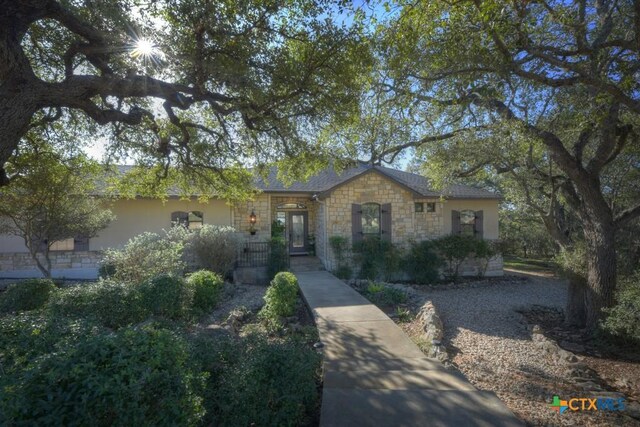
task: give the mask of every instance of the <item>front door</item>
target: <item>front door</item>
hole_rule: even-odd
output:
[[[302,254],[307,253],[308,229],[308,212],[289,212],[289,248],[290,254]]]

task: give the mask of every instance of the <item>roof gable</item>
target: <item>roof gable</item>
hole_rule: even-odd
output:
[[[432,190],[427,178],[421,175],[376,165],[372,165],[362,162],[358,162],[353,166],[345,169],[338,173],[331,166],[311,177],[305,182],[296,181],[287,187],[277,179],[277,171],[275,167],[271,169],[267,181],[258,178],[256,184],[259,189],[265,192],[276,193],[309,193],[317,195],[321,198],[327,197],[332,191],[367,173],[377,173],[394,182],[412,193],[415,197],[434,198],[444,197],[458,199],[502,199],[501,195],[482,189],[464,185],[452,185],[440,191]]]

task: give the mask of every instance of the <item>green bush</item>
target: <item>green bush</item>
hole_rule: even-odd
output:
[[[218,274],[205,270],[200,270],[190,275],[187,279],[187,284],[192,288],[194,293],[193,298],[193,309],[200,313],[205,313],[215,308],[219,300],[224,285],[224,281]]]
[[[220,413],[217,425],[228,426],[297,426],[310,424],[309,415],[314,410],[318,400],[318,383],[320,372],[320,356],[308,347],[292,341],[278,342],[270,342],[258,336],[251,336],[247,341],[247,345],[237,364],[228,367],[222,374],[219,396],[219,408],[213,412]]]
[[[292,273],[286,272],[280,272],[275,276],[267,290],[264,297],[265,305],[260,313],[261,317],[271,319],[275,319],[282,317],[293,316],[298,294],[298,285],[297,278]]]
[[[335,271],[334,272],[335,276],[339,278],[340,279],[347,279],[347,280],[352,278],[353,274],[352,268],[348,265],[344,264],[339,264]]]
[[[1,377],[15,371],[19,371],[32,363],[37,358],[46,354],[55,352],[73,345],[78,339],[94,334],[102,329],[85,320],[47,317],[45,312],[36,312],[32,311],[0,318],[0,365]]]
[[[386,306],[394,305],[403,303],[407,301],[407,293],[393,287],[378,283],[370,282],[367,287],[362,291],[363,295],[373,303],[377,305]]]
[[[43,307],[57,288],[51,280],[41,279],[32,279],[18,283],[9,285],[5,292],[0,294],[0,313],[12,313],[33,310]]]
[[[334,255],[337,260],[343,260],[346,258],[348,249],[349,241],[347,237],[341,236],[329,236],[329,243],[332,249]]]
[[[349,240],[343,236],[329,236],[329,241],[337,266],[333,272],[339,279],[350,279],[353,275],[352,267],[349,265],[348,250]]]
[[[454,280],[458,280],[460,267],[465,260],[469,259],[474,253],[476,245],[479,240],[473,237],[460,235],[448,235],[435,240],[433,243],[439,254],[446,262],[447,266],[445,273],[448,277]]]
[[[132,283],[138,283],[163,274],[182,275],[186,265],[182,258],[184,246],[183,241],[161,236],[155,233],[145,232],[129,240],[121,250],[107,250],[102,261],[103,273],[119,281],[124,281]]]
[[[189,317],[194,299],[194,289],[187,285],[183,278],[166,275],[162,275],[146,281],[141,284],[138,288],[140,293],[143,306],[150,311],[153,315],[175,320],[185,319]]]
[[[61,316],[94,320],[102,325],[112,328],[117,328],[138,323],[146,319],[151,312],[145,305],[136,285],[109,280],[102,280],[96,283],[76,285],[59,290],[51,299],[48,305],[49,312],[56,318]]]
[[[619,287],[616,297],[616,303],[614,307],[605,310],[607,316],[602,326],[603,330],[612,336],[618,341],[625,343],[640,345],[640,270],[633,275],[620,280]]]
[[[269,241],[269,253],[267,269],[267,273],[269,280],[273,279],[279,272],[288,270],[288,256],[286,242],[283,238],[274,238]]]
[[[209,270],[217,273],[224,278],[229,276],[233,269],[237,257],[237,253],[240,243],[239,236],[234,227],[224,226],[219,226],[206,224],[199,229],[192,231],[193,234],[187,243],[185,243],[186,251],[195,257],[196,265],[200,268]]]
[[[434,243],[430,241],[424,241],[417,243],[413,243],[404,261],[405,270],[412,282],[419,284],[426,284],[438,282],[440,276],[439,269],[442,265],[442,261],[434,249]]]
[[[368,237],[360,242],[356,242],[353,246],[356,263],[360,265],[359,277],[364,279],[373,280],[381,278],[389,277],[396,273],[398,263],[389,261],[398,259],[396,255],[391,253],[398,250],[389,242],[376,237]]]
[[[196,425],[204,414],[200,392],[204,385],[205,377],[191,366],[185,341],[169,331],[146,329],[140,330],[124,329],[115,333],[86,336],[75,345],[62,348],[43,357],[37,358],[22,371],[16,371],[0,378],[0,425],[94,425],[98,426],[127,425],[153,426],[158,425]]]

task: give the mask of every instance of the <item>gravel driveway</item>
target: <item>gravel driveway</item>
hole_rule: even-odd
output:
[[[524,280],[520,277],[495,282],[494,284],[458,289],[429,290],[423,288],[417,292],[426,300],[431,300],[439,312],[445,328],[444,343],[450,354],[452,361],[477,388],[494,391],[505,402],[516,415],[530,425],[620,425],[620,418],[603,417],[592,413],[573,413],[560,415],[550,409],[550,403],[554,394],[564,397],[577,394],[562,376],[566,367],[540,351],[532,342],[531,335],[522,316],[514,310],[533,305],[563,308],[566,300],[566,282],[557,279],[533,276]]]

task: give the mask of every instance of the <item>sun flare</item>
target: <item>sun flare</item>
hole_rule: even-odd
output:
[[[140,39],[136,41],[134,49],[131,52],[131,56],[135,58],[141,57],[148,58],[154,55],[157,49],[155,45],[149,40],[145,39]]]

